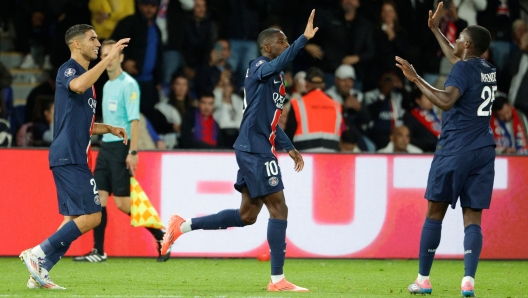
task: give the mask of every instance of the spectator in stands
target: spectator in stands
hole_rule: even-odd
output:
[[[477,13],[486,10],[488,0],[452,0],[457,8],[458,15],[468,23],[468,26],[477,25]]]
[[[207,149],[222,148],[222,141],[219,127],[213,117],[214,105],[214,95],[211,93],[205,93],[200,96],[198,104],[198,108],[192,108],[187,110],[182,123],[181,134],[181,147],[187,149]]]
[[[161,39],[161,33],[155,22],[159,1],[157,0],[138,0],[138,12],[123,19],[118,23],[112,35],[112,39],[119,40],[126,37],[130,37],[131,41],[124,51],[124,57],[123,68],[128,74],[132,75],[139,85],[141,90],[140,107],[141,112],[149,119],[153,119],[155,110],[154,107],[159,100],[159,95],[157,86],[160,82],[162,56]]]
[[[182,52],[185,35],[186,12],[192,10],[194,6],[194,0],[161,0],[160,6],[157,17],[156,22],[161,32],[163,51],[163,69],[162,82],[165,87],[169,85],[173,74],[178,71],[182,63]]]
[[[52,67],[49,58],[50,49],[49,42],[51,36],[50,21],[47,2],[39,0],[23,0],[18,2],[18,6],[13,13],[17,15],[14,19],[14,25],[16,33],[15,46],[16,51],[23,53],[25,56],[20,68],[25,69],[39,69],[45,66],[46,70]]]
[[[56,87],[55,83],[57,74],[57,69],[53,69],[46,74],[47,78],[45,81],[33,89],[31,91],[28,96],[26,100],[24,119],[24,124],[32,121],[35,111],[35,107],[37,104],[37,98],[44,96],[54,96]]]
[[[214,111],[213,116],[216,122],[218,123],[222,137],[223,145],[227,148],[231,149],[238,136],[243,114],[243,99],[233,91],[236,87],[230,78],[226,77],[221,77],[213,93],[215,97]]]
[[[12,139],[10,124],[7,120],[0,116],[0,143],[0,147],[11,147]],[[0,97],[0,115],[3,113],[3,108],[5,105],[4,101],[2,97]]]
[[[196,70],[202,63],[206,62],[212,48],[217,38],[217,29],[213,20],[207,10],[207,2],[204,0],[195,0],[194,8],[193,8],[192,13],[187,19],[185,27],[185,41],[183,45],[183,54],[186,66],[185,68],[185,72],[188,78],[193,79],[196,74]]]
[[[342,117],[341,105],[323,92],[324,86],[324,73],[320,68],[311,67],[307,72],[305,82],[307,92],[299,99],[296,98],[291,100],[291,108],[289,112],[285,132],[288,137],[292,140],[294,145],[297,150],[307,152],[337,152],[339,149],[339,141],[343,124]]]
[[[381,13],[380,20],[377,27],[375,40],[376,44],[376,52],[375,67],[369,69],[369,72],[374,74],[377,79],[383,72],[391,70],[395,71],[398,69],[393,62],[395,55],[405,59],[409,59],[411,52],[411,45],[408,39],[407,33],[399,24],[399,18],[396,9],[395,3],[391,0],[384,0],[381,9]]]
[[[227,61],[230,55],[229,41],[220,39],[215,43],[213,48],[210,51],[208,61],[204,62],[197,68],[196,75],[194,79],[194,85],[197,94],[214,92],[213,91],[219,82],[221,75],[226,76],[232,81],[231,74],[232,70]]]
[[[493,53],[493,59],[496,63],[495,65],[500,71],[505,67],[511,53],[513,52],[511,48],[512,36],[512,24],[514,20],[519,19],[521,8],[519,4],[519,0],[496,0],[492,1],[488,1],[486,10],[478,14],[477,23],[489,30],[492,35],[492,39],[490,47]]]
[[[6,105],[3,92],[4,88],[7,88],[11,86],[13,79],[9,71],[1,61],[0,63],[0,114],[0,118],[4,118],[7,119],[7,116]]]
[[[421,149],[409,143],[411,139],[409,128],[404,125],[400,125],[402,126],[395,127],[392,131],[390,135],[390,141],[387,146],[377,151],[379,153],[424,153]]]
[[[168,148],[164,142],[159,136],[148,119],[142,114],[140,114],[139,124],[139,128],[140,132],[138,143],[138,150],[152,150],[156,149],[161,150],[165,150]]]
[[[315,59],[314,64],[320,67],[325,73],[325,83],[329,86],[333,84],[334,76],[334,72],[339,65],[346,64],[353,66],[357,72],[356,87],[359,90],[363,90],[363,80],[365,79],[367,66],[371,63],[375,55],[374,30],[374,25],[356,12],[360,5],[360,0],[341,0],[341,9],[329,12],[322,12],[316,16],[316,24],[319,28],[320,33],[315,36],[305,47],[306,52]],[[370,85],[366,84],[367,89]]]
[[[33,145],[40,147],[49,147],[53,139],[53,130],[54,108],[54,96],[42,96],[37,97],[34,115],[32,120],[33,124],[33,135],[32,133],[33,141]]]
[[[420,59],[422,62],[422,66],[424,74],[423,77],[429,84],[434,85],[441,75],[447,75],[451,69],[452,66],[442,52],[440,47],[435,38],[428,29],[423,35],[424,41],[424,45],[422,49],[422,55]],[[467,22],[458,16],[456,4],[452,0],[449,6],[443,5],[444,12],[439,29],[451,44],[454,44],[461,31],[467,27]]]
[[[109,39],[119,21],[124,18],[135,13],[135,5],[134,0],[89,0],[89,8],[92,16],[91,23],[97,33],[100,40],[104,40]]]
[[[495,99],[492,108],[492,116],[490,121],[490,125],[494,134],[496,145],[496,150],[497,154],[528,154],[528,139],[526,129],[526,116],[521,112],[512,107],[505,96],[500,96]]]
[[[375,145],[365,137],[365,130],[367,129],[370,119],[370,115],[366,106],[363,102],[363,93],[353,88],[356,77],[355,72],[353,67],[349,65],[343,64],[336,69],[334,82],[334,86],[326,90],[326,94],[342,105],[343,117],[346,129],[352,131],[358,139],[358,145],[362,151],[375,151]]]
[[[361,151],[357,145],[357,137],[352,130],[345,130],[342,134],[340,138],[339,145],[339,150],[340,152],[353,153],[361,153]]]
[[[526,24],[523,19],[518,19],[513,22],[512,29],[512,40],[514,45],[512,51],[513,52],[518,49],[522,49],[522,42],[523,44],[522,38],[528,31],[528,29]]]
[[[510,59],[503,70],[500,74],[500,77],[497,81],[498,85],[498,89],[504,93],[508,94],[508,100],[515,108],[521,111],[525,114],[528,114],[528,72],[527,74],[528,66],[528,33],[526,33],[521,37],[520,49],[513,53]]]
[[[373,141],[378,149],[387,146],[392,129],[403,124],[403,116],[405,112],[405,101],[401,79],[392,72],[387,72],[382,75],[380,79],[378,88],[365,93],[365,98],[364,102],[367,106],[371,119],[367,132],[367,136]]]
[[[410,129],[411,143],[426,152],[435,152],[437,143],[441,132],[441,120],[438,116],[433,107],[433,105],[421,91],[417,88],[414,88],[412,94],[412,98],[414,101],[414,108],[412,108],[410,112],[404,114],[403,118],[404,124]]]

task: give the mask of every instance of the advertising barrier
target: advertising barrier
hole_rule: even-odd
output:
[[[302,258],[417,258],[420,234],[427,206],[424,196],[432,155],[396,155],[304,154],[305,169],[297,174],[293,169],[293,162],[287,154],[280,154],[279,161],[289,213],[287,235],[287,257]],[[140,152],[136,177],[166,225],[172,213],[188,218],[215,213],[221,210],[238,208],[242,196],[233,188],[238,168],[234,154],[230,152]],[[0,149],[0,187],[3,197],[0,213],[4,223],[0,233],[0,256],[18,255],[22,250],[40,243],[58,227],[63,218],[59,215],[53,177],[49,169],[46,150],[26,150]],[[525,235],[528,225],[524,215],[528,212],[528,201],[524,198],[528,190],[528,157],[497,157],[495,164],[494,192],[490,210],[484,210],[482,224],[484,239],[482,259],[528,259],[528,241]],[[172,256],[191,257],[254,257],[267,250],[266,232],[268,213],[264,208],[253,226],[216,231],[196,231],[181,236],[172,248]],[[108,221],[105,246],[105,252],[110,256],[156,256],[156,244],[148,230],[130,227],[130,218],[118,210],[110,198],[108,206]],[[441,243],[436,255],[441,258],[463,258],[463,225],[461,207],[449,209],[443,223]],[[93,246],[93,237],[91,231],[74,242],[67,256],[86,254]]]

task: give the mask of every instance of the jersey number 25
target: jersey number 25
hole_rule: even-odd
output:
[[[479,107],[477,111],[477,115],[480,116],[489,116],[491,115],[492,105],[495,99],[495,93],[497,90],[497,86],[485,86],[482,91],[481,96],[481,97],[484,101]],[[488,107],[489,104],[489,109]]]

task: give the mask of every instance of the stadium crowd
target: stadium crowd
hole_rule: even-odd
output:
[[[249,61],[260,56],[256,41],[260,31],[271,27],[281,29],[292,42],[304,31],[305,17],[312,9],[316,9],[314,24],[321,30],[306,46],[285,72],[284,80],[286,99],[280,125],[296,145],[311,151],[375,152],[434,152],[441,129],[441,112],[410,84],[395,66],[394,57],[398,56],[408,60],[425,80],[434,86],[442,87],[451,68],[427,25],[427,13],[436,7],[438,0],[135,0],[5,0],[0,3],[0,30],[14,32],[14,49],[25,56],[18,69],[42,69],[48,76],[27,95],[23,120],[14,121],[12,102],[0,95],[0,142],[0,146],[47,146],[52,141],[53,99],[58,66],[69,59],[70,52],[64,41],[64,32],[73,25],[82,23],[91,24],[101,40],[132,38],[124,53],[123,69],[137,81],[140,87],[140,149],[232,149],[242,119],[244,95],[243,86]],[[477,24],[489,29],[493,39],[489,50],[481,56],[496,66],[498,85],[491,123],[499,154],[526,154],[528,150],[526,130],[528,107],[528,32],[526,21],[526,8],[520,0],[444,0],[445,15],[439,27],[452,44],[466,26]],[[330,98],[337,104],[330,113],[321,112],[316,105],[299,105],[298,100],[315,98],[317,103]],[[312,131],[316,122],[327,123],[321,126],[322,132],[334,135],[322,140],[305,141],[303,133]],[[11,84],[11,74],[0,62],[0,88],[8,89]],[[109,78],[104,74],[95,86],[98,101],[102,101],[102,87]],[[97,113],[100,122],[102,115],[99,103]]]

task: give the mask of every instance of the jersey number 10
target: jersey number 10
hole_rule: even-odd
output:
[[[482,91],[481,96],[481,97],[484,101],[479,107],[477,113],[478,116],[489,116],[491,115],[492,105],[495,99],[495,93],[497,90],[497,86],[485,86]],[[489,109],[488,107],[489,104]]]

